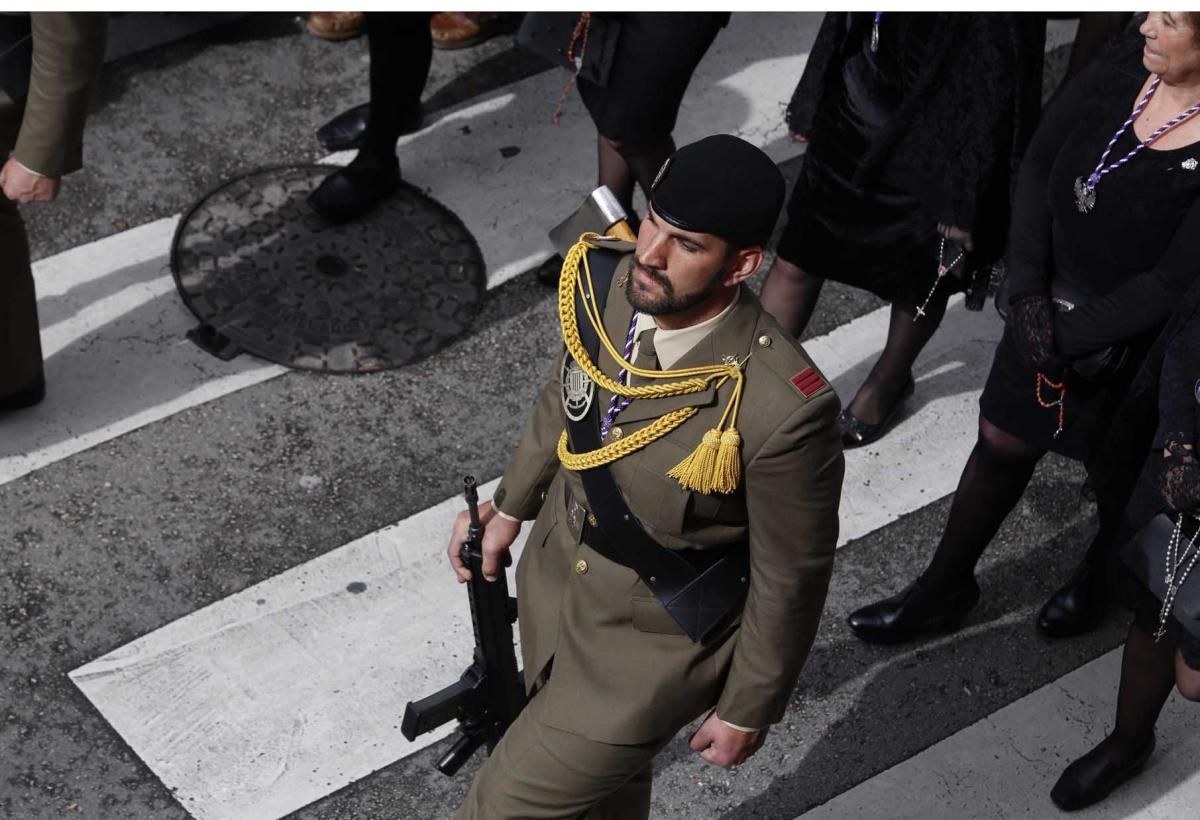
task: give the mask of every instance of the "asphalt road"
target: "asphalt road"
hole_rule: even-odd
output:
[[[493,290],[471,333],[432,358],[406,368],[364,377],[332,377],[294,372],[181,412],[0,486],[0,647],[0,817],[185,818],[188,814],[65,675],[70,671],[165,624],[455,494],[465,463],[481,476],[499,475],[545,370],[543,351],[557,344],[551,296],[530,273]],[[860,604],[899,589],[919,571],[943,523],[949,499],[941,498],[842,549],[819,638],[787,717],[753,761],[731,773],[705,766],[677,739],[660,758],[654,816],[790,818],[812,808],[1118,645],[1123,618],[1078,641],[1049,642],[1033,630],[1032,615],[1081,554],[1094,527],[1092,508],[1079,497],[1080,470],[1062,459],[1048,458],[980,569],[984,600],[958,637],[887,650],[857,642],[843,625],[843,615]],[[57,205],[27,210],[35,257],[43,258],[182,210],[225,179],[258,166],[314,161],[324,155],[311,133],[328,117],[365,98],[366,50],[362,39],[334,45],[306,36],[292,15],[261,14],[107,65],[88,132],[85,170],[69,178]],[[455,780],[431,770],[445,740],[299,811],[297,819],[445,817],[462,797],[478,758]],[[436,54],[426,99],[431,114],[543,69],[505,36],[466,52]],[[831,285],[809,335],[821,335],[879,307],[873,297]],[[798,159],[783,167],[794,178]]]

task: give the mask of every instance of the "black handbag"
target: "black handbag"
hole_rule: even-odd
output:
[[[1189,512],[1159,512],[1141,530],[1122,547],[1121,559],[1134,576],[1162,603],[1157,639],[1163,635],[1168,618],[1173,616],[1183,628],[1200,638],[1200,571],[1194,571],[1200,551],[1200,518]]]
[[[1111,376],[1123,367],[1129,356],[1129,349],[1127,345],[1113,345],[1084,357],[1071,362],[1071,370],[1081,377],[1089,381],[1102,381]],[[1078,288],[1060,279],[1051,282],[1051,301],[1056,311],[1066,313],[1087,302],[1089,297]],[[1006,322],[1010,311],[1010,285],[1009,278],[1006,274],[998,287],[995,298],[996,310]]]

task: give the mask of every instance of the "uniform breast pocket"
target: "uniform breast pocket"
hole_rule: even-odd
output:
[[[632,483],[625,490],[626,502],[641,523],[656,534],[678,537],[682,530],[690,493],[682,488],[675,479],[665,475],[666,469],[659,473],[639,465],[635,468]]]

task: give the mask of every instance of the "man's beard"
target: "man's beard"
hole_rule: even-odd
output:
[[[708,286],[699,291],[679,297],[675,295],[672,284],[659,270],[642,265],[635,260],[632,267],[662,287],[662,294],[654,295],[641,291],[635,291],[635,275],[632,269],[626,281],[625,288],[627,299],[636,310],[647,315],[656,316],[670,315],[684,311],[708,299],[719,287],[724,275],[724,269],[717,270]]]

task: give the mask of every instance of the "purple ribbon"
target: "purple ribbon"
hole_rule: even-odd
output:
[[[609,433],[618,415],[629,406],[633,399],[614,394],[610,399],[609,405],[600,425],[601,440],[605,439]],[[623,353],[623,358],[627,363],[631,358],[635,335],[635,330],[640,313],[635,311],[631,318]],[[628,374],[627,368],[623,366],[618,373],[616,381],[624,384]]]

